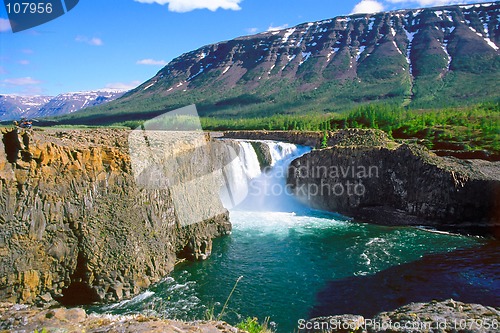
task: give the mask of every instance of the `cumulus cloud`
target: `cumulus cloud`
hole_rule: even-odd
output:
[[[143,60],[138,60],[136,63],[140,65],[146,65],[159,66],[163,66],[167,65],[167,62],[163,60],[145,59],[141,59]]]
[[[8,19],[0,18],[0,32],[4,32],[9,31],[11,30],[10,21]]]
[[[30,77],[24,77],[20,78],[12,78],[3,80],[3,82],[8,84],[17,86],[32,85],[40,84],[42,82]]]
[[[284,24],[280,26],[274,26],[271,24],[267,30],[269,32],[281,30],[288,28],[289,25],[288,24]]]
[[[352,12],[352,14],[365,14],[381,12],[385,9],[384,8],[383,4],[377,1],[373,0],[363,0],[355,6]]]
[[[110,83],[105,86],[106,89],[119,90],[123,91],[127,91],[135,88],[141,84],[141,82],[139,81],[132,81],[127,83],[125,82]]]
[[[81,43],[85,43],[94,46],[101,46],[104,44],[102,40],[102,39],[95,37],[90,38],[85,36],[77,36],[74,40]]]
[[[207,9],[215,12],[219,8],[227,10],[239,10],[242,8],[238,5],[243,0],[133,0],[137,2],[150,4],[155,3],[162,5],[168,4],[168,11],[183,13],[198,9]]]
[[[423,7],[430,6],[434,6],[449,5],[463,3],[466,1],[460,0],[385,0],[391,3],[400,3],[415,4],[415,3]]]

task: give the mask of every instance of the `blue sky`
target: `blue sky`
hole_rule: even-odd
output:
[[[373,12],[403,8],[411,8],[458,3],[472,3],[477,1],[419,0],[346,0],[342,1],[326,0],[82,0],[75,8],[57,19],[27,31],[12,34],[4,6],[0,6],[0,94],[43,95],[55,95],[66,92],[92,90],[104,88],[132,88],[147,80],[171,60],[181,54],[209,44],[275,28],[293,26],[304,22],[320,20],[357,12]]]

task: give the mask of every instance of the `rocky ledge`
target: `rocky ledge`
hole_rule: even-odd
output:
[[[344,130],[329,133],[328,142],[330,147],[323,149],[317,149],[293,161],[288,172],[288,185],[299,199],[315,208],[338,212],[365,222],[388,225],[410,225],[429,226],[437,229],[500,237],[500,162],[491,162],[480,160],[461,160],[451,157],[439,157],[422,146],[414,144],[399,144],[389,139],[383,132],[375,130]]]
[[[435,301],[428,303],[413,303],[389,312],[383,312],[370,319],[357,315],[344,315],[316,318],[299,323],[299,333],[306,333],[318,332],[325,333],[380,333],[385,332],[400,333],[438,332],[445,333],[460,332],[479,333],[498,332],[500,323],[500,309],[476,304],[467,304],[450,300],[439,302]]]
[[[86,314],[85,310],[79,308],[67,309],[63,308],[47,309],[41,309],[24,305],[5,303],[0,303],[0,331],[17,332],[82,332],[93,333],[110,332],[133,333],[148,333],[152,332],[161,333],[169,332],[184,333],[236,333],[243,332],[223,322],[219,322],[199,321],[187,323],[173,320],[167,320],[141,315],[130,315],[126,316]]]
[[[179,259],[203,259],[210,256],[213,238],[230,233],[231,227],[227,212],[220,202],[217,185],[197,187],[197,192],[179,182],[169,185],[148,186],[141,177],[148,179],[153,173],[142,172],[138,178],[132,167],[146,167],[151,171],[167,173],[172,170],[158,170],[162,167],[145,164],[166,153],[162,150],[153,152],[154,133],[142,138],[147,143],[137,147],[136,152],[157,155],[149,158],[138,155],[132,158],[130,130],[48,130],[39,132],[3,129],[0,144],[0,300],[16,303],[50,303],[54,300],[69,305],[116,301],[133,296],[168,274]],[[197,147],[210,144],[197,137],[176,140],[175,153],[185,155],[174,160],[184,159],[186,163],[176,165],[176,175],[184,175],[187,181],[194,181],[199,174],[207,174],[217,168],[203,151],[197,152]],[[187,197],[191,201],[184,203],[193,210],[182,213],[175,204]],[[202,211],[196,218],[189,219],[191,214]],[[225,152],[213,151],[220,158]]]

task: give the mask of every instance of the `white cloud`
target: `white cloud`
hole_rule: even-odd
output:
[[[408,3],[406,4],[416,3],[420,6],[433,6],[450,5],[463,3],[466,1],[462,0],[385,0],[391,3]]]
[[[10,31],[11,29],[10,21],[8,19],[0,18],[0,32]]]
[[[161,60],[147,59],[137,60],[136,64],[143,65],[164,66],[167,65],[167,62],[163,60]]]
[[[105,86],[106,89],[109,89],[127,91],[133,89],[140,85],[142,83],[139,81],[133,81],[126,83],[124,82],[110,83]]]
[[[90,38],[85,36],[77,36],[75,39],[75,41],[79,42],[84,43],[95,46],[100,46],[104,44],[102,40],[100,38],[94,37]]]
[[[352,12],[352,14],[357,14],[364,13],[362,14],[373,13],[381,12],[385,9],[384,8],[383,4],[377,1],[373,0],[363,0],[355,6]]]
[[[7,79],[3,80],[3,82],[11,85],[21,86],[28,85],[35,85],[40,83],[42,82],[37,80],[30,77],[24,77],[22,78],[15,78]]]
[[[280,26],[274,26],[271,24],[267,30],[269,32],[281,30],[288,28],[289,25],[288,24],[284,24]]]
[[[259,29],[254,27],[252,28],[247,28],[246,31],[248,33],[253,34],[257,33]]]
[[[243,0],[133,0],[137,2],[150,4],[155,3],[162,5],[168,4],[168,11],[183,13],[198,9],[207,9],[215,12],[218,8],[229,10],[239,10],[242,8],[238,5]]]
[[[24,65],[29,65],[30,63],[30,61],[28,60],[22,60],[18,61],[19,64]]]

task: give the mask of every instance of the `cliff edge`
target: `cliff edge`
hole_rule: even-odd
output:
[[[213,238],[229,233],[231,229],[227,211],[222,208],[217,188],[212,189],[213,193],[192,191],[191,196],[206,204],[219,208],[221,213],[188,225],[179,222],[178,213],[174,207],[171,188],[137,186],[133,173],[128,142],[129,130],[77,130],[29,132],[4,129],[0,143],[0,299],[15,303],[39,303],[50,302],[54,299],[66,305],[116,301],[134,295],[165,276],[172,270],[178,258],[203,259],[210,255]],[[190,143],[186,142],[179,149],[192,150]]]
[[[362,221],[387,225],[414,225],[429,226],[439,229],[500,237],[500,163],[480,160],[460,160],[450,157],[439,157],[421,146],[412,144],[399,144],[389,139],[383,132],[375,130],[343,130],[329,133],[328,148],[315,150],[293,161],[289,169],[287,181],[293,192],[300,200],[316,208],[342,213]]]

